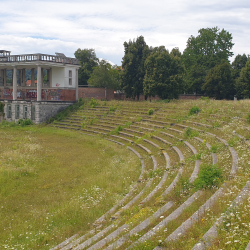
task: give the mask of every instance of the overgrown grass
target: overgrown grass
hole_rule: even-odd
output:
[[[104,213],[127,193],[131,184],[139,176],[140,163],[134,154],[127,150],[104,140],[94,138],[71,132],[62,131],[51,128],[39,126],[25,127],[17,126],[13,127],[1,127],[0,136],[1,153],[0,158],[0,201],[1,207],[0,222],[0,249],[48,249],[81,230],[86,230],[93,221]]]

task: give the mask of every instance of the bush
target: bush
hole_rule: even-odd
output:
[[[184,135],[184,137],[187,138],[192,138],[199,135],[198,131],[193,130],[189,127],[185,130]]]
[[[189,115],[193,115],[197,114],[201,111],[199,107],[195,106],[193,106],[189,111]]]
[[[90,107],[93,108],[94,108],[99,105],[98,101],[94,98],[92,96],[90,103]]]
[[[150,108],[147,113],[148,115],[152,115],[154,112],[155,111],[151,108]]]
[[[109,111],[112,112],[116,111],[117,107],[113,106],[111,106]]]
[[[195,181],[194,184],[197,189],[210,189],[214,187],[218,187],[218,186],[223,180],[223,173],[221,168],[216,164],[215,165],[209,164],[202,164],[199,172],[198,177]]]
[[[17,123],[17,124],[23,126],[21,127],[31,125],[34,123],[29,119],[26,119],[22,120],[24,119],[19,119]]]
[[[4,111],[4,103],[0,102],[0,113],[3,113]]]

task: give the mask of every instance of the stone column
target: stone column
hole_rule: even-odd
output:
[[[13,65],[13,100],[17,100],[17,66],[15,65]]]
[[[7,73],[7,69],[3,69],[3,77],[4,83],[4,87],[6,87]]]
[[[52,68],[49,68],[47,71],[47,78],[49,81],[49,86],[51,89],[52,85]]]
[[[20,86],[26,86],[25,77],[25,69],[22,69],[22,85]]]
[[[41,101],[42,97],[41,98],[42,92],[42,80],[41,82],[42,74],[42,70],[40,65],[38,65],[37,68],[37,101]]]
[[[77,102],[79,97],[78,94],[78,69],[76,69],[76,74],[75,78],[76,80],[75,85],[76,83],[75,87],[76,91],[76,100]]]
[[[31,70],[31,86],[35,86],[35,71],[34,73],[35,69],[33,67]]]
[[[43,75],[44,71],[43,73],[44,69],[42,67],[41,69],[41,80],[42,88],[44,85],[43,79],[44,77],[44,73]]]

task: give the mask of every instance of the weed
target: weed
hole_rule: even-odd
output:
[[[142,119],[142,117],[137,117],[136,120],[136,122],[140,122]]]
[[[132,126],[132,122],[126,122],[124,127],[129,128],[130,126],[131,124]]]
[[[199,107],[195,106],[193,106],[189,111],[189,115],[193,115],[198,114],[201,110]]]
[[[192,138],[199,135],[198,131],[194,130],[189,127],[185,130],[184,135],[184,137],[187,138]]]
[[[198,177],[195,181],[194,184],[197,189],[210,189],[214,187],[218,187],[219,185],[223,180],[223,172],[221,168],[216,164],[215,165],[209,164],[202,164],[200,168],[200,173],[199,171]]]
[[[151,108],[150,108],[147,113],[148,115],[152,115],[154,112],[155,111]]]
[[[92,97],[90,103],[90,107],[93,108],[94,108],[99,105],[99,103],[96,99]]]
[[[211,145],[210,151],[213,153],[217,153],[219,146],[217,145]]]
[[[109,111],[112,112],[116,111],[117,107],[115,106],[111,106]]]
[[[210,101],[209,97],[203,97],[203,96],[199,99],[203,100],[207,101],[205,102],[207,103],[211,102]]]
[[[156,169],[158,170],[153,170],[149,172],[149,177],[152,178],[157,176],[161,176],[162,174],[162,169]]]

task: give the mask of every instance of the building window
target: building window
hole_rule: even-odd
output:
[[[15,105],[15,119],[19,119],[19,105]]]
[[[11,104],[7,105],[7,118],[11,118],[11,114],[12,116],[11,111],[11,105],[9,105]]]
[[[31,107],[31,119],[34,120],[35,120],[35,107],[33,104]]]
[[[72,70],[69,70],[69,85],[72,85]]]
[[[28,114],[27,110],[27,106],[25,105],[23,108],[23,113],[24,111],[23,116],[24,117],[22,118],[27,119],[27,112]]]

